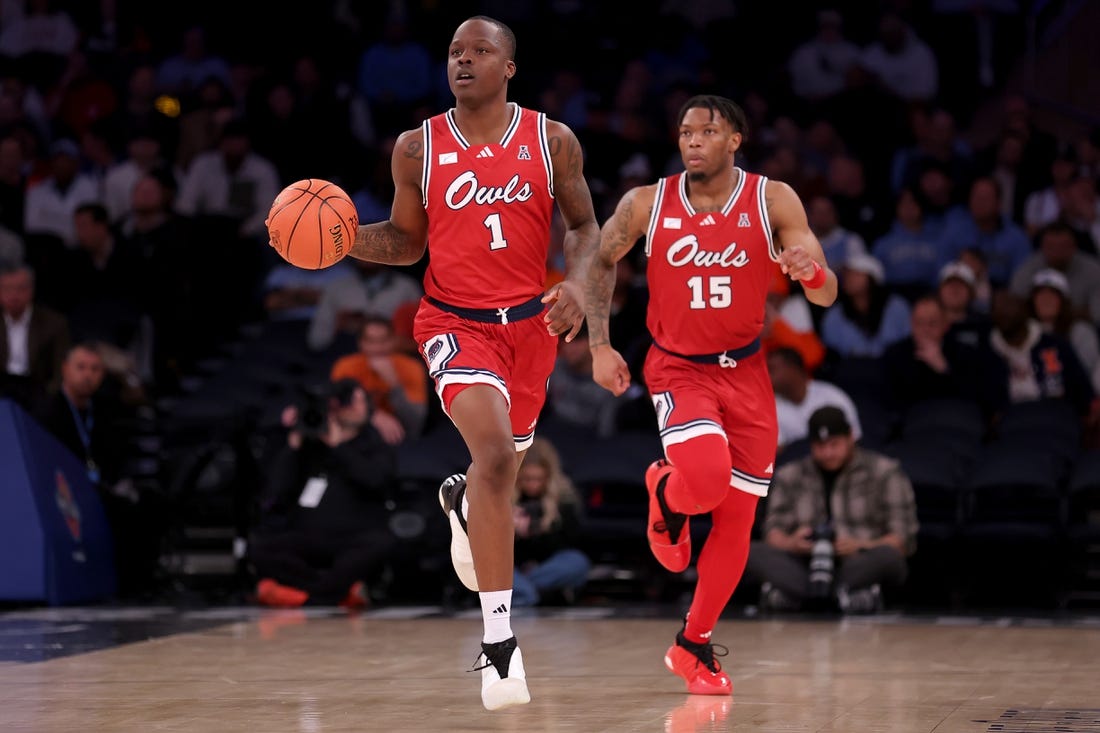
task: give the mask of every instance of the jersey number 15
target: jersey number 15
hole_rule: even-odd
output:
[[[717,309],[730,307],[732,303],[731,277],[727,275],[706,276],[694,276],[688,279],[687,284],[691,291],[690,309],[698,310],[705,309],[709,307]]]

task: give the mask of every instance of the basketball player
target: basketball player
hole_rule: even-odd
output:
[[[511,495],[524,452],[531,444],[561,335],[572,341],[584,320],[582,261],[598,247],[599,232],[590,192],[582,172],[582,150],[569,127],[507,101],[508,83],[516,72],[514,34],[504,23],[479,15],[459,24],[450,45],[447,71],[456,107],[399,136],[391,162],[396,190],[389,221],[360,227],[350,256],[394,265],[415,263],[431,242],[431,258],[424,277],[425,294],[413,328],[444,409],[465,440],[473,460],[466,474],[448,478],[439,493],[453,531],[451,553],[457,575],[468,588],[479,592],[484,621],[482,679],[482,702],[489,710],[530,702],[522,657],[510,625],[514,530]],[[556,201],[565,226],[566,279],[544,293],[552,211]]]
[[[775,401],[760,341],[767,295],[776,264],[793,280],[800,281],[810,302],[827,307],[836,299],[837,281],[808,225],[802,202],[789,186],[735,167],[735,156],[748,126],[743,111],[729,99],[707,95],[689,99],[680,111],[679,146],[685,171],[628,191],[602,229],[599,251],[593,258],[586,284],[587,314],[595,381],[619,396],[630,386],[630,372],[622,357],[609,343],[608,322],[616,262],[644,235],[650,296],[646,321],[654,340],[644,367],[644,377],[656,409],[665,458],[652,463],[644,476],[649,494],[648,542],[657,560],[671,572],[685,571],[691,561],[690,515],[712,513],[712,529],[699,555],[695,595],[683,627],[665,656],[666,667],[686,680],[688,693],[730,695],[732,682],[716,660],[711,635],[745,568],[758,497],[765,496],[772,476],[777,440]]]

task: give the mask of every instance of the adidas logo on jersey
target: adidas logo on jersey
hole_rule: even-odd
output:
[[[481,158],[490,158],[494,156],[489,147],[485,147],[474,157]]]
[[[712,214],[707,214],[707,216],[703,218],[700,222],[700,226],[714,225],[716,222]]]

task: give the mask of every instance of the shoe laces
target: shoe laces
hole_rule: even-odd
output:
[[[698,663],[704,665],[711,673],[718,674],[722,669],[721,664],[714,658],[728,656],[729,652],[728,647],[719,644],[707,643],[699,644],[691,642],[680,636],[677,640],[677,644],[692,654],[698,659]]]

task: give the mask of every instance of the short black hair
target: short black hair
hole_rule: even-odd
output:
[[[748,123],[746,115],[741,107],[731,100],[722,96],[705,94],[693,96],[684,103],[680,110],[678,117],[678,125],[682,123],[687,112],[694,108],[703,108],[709,110],[712,116],[716,114],[726,120],[734,130],[744,137],[748,135]]]
[[[483,21],[495,26],[502,37],[504,41],[505,49],[509,59],[514,61],[517,48],[517,40],[513,31],[508,25],[501,21],[485,15],[476,15],[467,19],[467,21],[478,20]]]
[[[768,355],[776,358],[790,366],[804,372],[807,371],[805,361],[800,352],[791,347],[778,347],[770,351]]]

